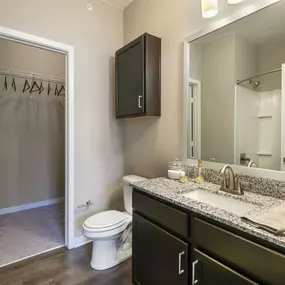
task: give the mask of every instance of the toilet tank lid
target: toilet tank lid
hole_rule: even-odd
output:
[[[124,177],[123,178],[123,182],[126,184],[132,184],[132,183],[144,180],[148,179],[147,178],[135,175],[128,175]]]

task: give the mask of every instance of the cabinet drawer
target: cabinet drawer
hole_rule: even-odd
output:
[[[188,215],[185,213],[160,202],[147,196],[136,191],[133,191],[133,208],[138,212],[149,218],[149,219],[167,229],[172,232],[177,234],[182,237],[187,238],[188,236],[187,223],[188,225]]]
[[[284,285],[285,275],[285,256],[236,235],[212,225],[199,219],[195,218],[194,221],[194,239],[197,246],[202,248],[225,261],[234,265],[246,273],[269,284]]]
[[[209,285],[227,284],[234,285],[258,285],[258,284],[245,277],[215,260],[203,253],[196,249],[194,249],[193,257],[195,261],[192,264],[193,275],[192,276],[192,284]]]

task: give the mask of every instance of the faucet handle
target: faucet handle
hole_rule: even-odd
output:
[[[243,191],[240,180],[238,180],[236,184],[237,184],[236,187],[236,191],[241,195],[245,194],[244,193],[244,189]]]

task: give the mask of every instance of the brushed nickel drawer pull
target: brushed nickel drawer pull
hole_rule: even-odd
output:
[[[193,262],[192,265],[192,285],[194,285],[198,283],[198,279],[195,278],[195,268],[198,263],[198,260],[197,260]]]
[[[138,97],[138,107],[141,108],[142,108],[141,100],[143,97],[144,96],[140,95]]]
[[[181,262],[182,256],[186,253],[184,251],[180,253],[179,254],[179,265],[178,274],[180,275],[184,273],[184,271],[185,270],[181,269]]]

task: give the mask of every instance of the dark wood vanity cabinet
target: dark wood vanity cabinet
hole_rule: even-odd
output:
[[[133,196],[133,261],[133,284],[138,285],[155,285],[159,284],[170,285],[188,285],[189,275],[188,267],[189,263],[189,245],[187,241],[187,235],[188,215],[180,210],[171,207],[137,191],[133,191]]]
[[[155,285],[159,284],[170,285],[188,285],[187,274],[187,265],[188,247],[187,243],[174,236],[153,223],[144,218],[138,214],[134,213],[133,216],[133,245],[134,243],[133,252],[133,284],[138,285]]]
[[[160,105],[161,82],[160,72],[161,50],[161,39],[158,38],[149,34],[144,34],[116,52],[116,61],[115,65],[116,81],[116,95],[115,106],[116,118],[147,117],[155,117],[160,116],[161,104]]]
[[[133,285],[155,285],[159,284],[170,285],[244,285],[285,285],[285,255],[270,244],[253,236],[245,234],[211,219],[202,216],[150,195],[146,194],[134,187],[133,197]]]

